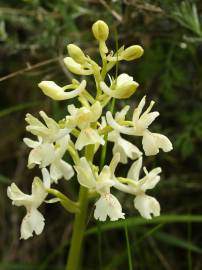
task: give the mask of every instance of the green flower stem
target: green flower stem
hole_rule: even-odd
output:
[[[86,219],[88,207],[88,189],[82,186],[80,186],[79,197],[79,201],[78,201],[80,208],[80,212],[75,214],[75,218],[73,228],[73,232],[70,247],[67,263],[66,268],[65,270],[78,270],[78,269],[80,262],[81,252],[82,248],[82,244],[84,236],[86,224]],[[85,155],[88,160],[92,162],[93,161],[94,153],[94,145],[87,145],[85,151]]]
[[[88,189],[82,186],[80,188],[79,196],[80,212],[75,215],[75,219],[73,227],[73,232],[70,247],[67,264],[66,266],[66,270],[78,270],[78,268],[80,261],[82,244],[85,231],[86,222],[86,218],[88,205]]]
[[[111,126],[107,126],[103,128],[98,131],[99,133],[99,135],[105,135],[114,130],[113,129]]]
[[[53,195],[60,200],[61,205],[68,211],[72,213],[78,213],[80,211],[79,206],[79,204],[78,203],[73,201],[70,199],[65,195],[59,191],[55,189],[50,188],[48,189],[47,190],[48,193]]]
[[[100,87],[100,83],[102,80],[102,78],[99,70],[97,66],[95,66],[94,71],[94,75],[93,73],[96,85],[97,92],[96,99],[97,100],[100,95],[101,95],[102,91]]]
[[[71,132],[74,137],[78,138],[78,137],[80,133],[78,129],[74,128]]]
[[[95,100],[91,94],[85,89],[83,92],[83,95],[87,98],[89,102],[93,104],[94,102],[95,104]]]
[[[106,155],[107,149],[107,144],[108,134],[107,132],[104,136],[105,143],[103,147],[102,148],[100,162],[100,169],[101,171],[103,167],[104,167]]]
[[[103,65],[101,73],[102,80],[104,81],[107,71],[107,63],[106,54],[105,57],[102,58]]]
[[[73,160],[75,164],[78,164],[80,161],[78,153],[71,144],[70,141],[68,145],[67,144],[67,149]]]

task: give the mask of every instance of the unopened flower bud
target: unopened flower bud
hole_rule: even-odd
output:
[[[107,24],[103,21],[102,20],[98,20],[98,21],[94,23],[92,27],[92,31],[96,39],[100,41],[106,41],[108,37],[109,33],[109,29]]]
[[[73,58],[69,57],[65,57],[63,60],[65,65],[69,71],[75,74],[80,75],[90,75],[92,74],[92,70],[86,69],[80,64],[76,62]]]
[[[40,83],[38,85],[46,96],[48,96],[55,100],[64,100],[76,97],[77,96],[85,89],[86,85],[86,81],[84,79],[78,86],[77,88],[71,91],[65,92],[64,88],[57,85],[55,82],[51,81],[43,81]]]
[[[70,57],[71,57],[77,62],[81,64],[84,64],[86,62],[86,58],[82,50],[77,46],[73,44],[69,44],[67,47],[68,53]]]
[[[123,60],[130,61],[134,60],[141,57],[142,56],[144,51],[142,47],[138,45],[134,45],[132,46],[131,46],[126,49],[121,53],[121,57]]]

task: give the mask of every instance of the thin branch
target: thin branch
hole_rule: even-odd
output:
[[[119,14],[109,6],[105,0],[99,0],[102,5],[119,21],[120,22],[124,21],[123,20],[122,16]]]
[[[56,57],[54,58],[40,62],[34,65],[30,65],[30,64],[25,68],[21,69],[7,75],[0,78],[0,82],[4,81],[11,78],[15,77],[24,73],[38,68],[49,64],[55,62],[59,61],[60,57]]]

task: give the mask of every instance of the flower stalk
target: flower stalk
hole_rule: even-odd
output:
[[[85,231],[86,225],[86,220],[88,204],[88,189],[82,186],[80,188],[79,194],[79,198],[80,212],[75,214],[75,218],[73,228],[72,238],[71,240],[67,263],[65,270],[78,270],[78,269],[80,262],[82,246]]]

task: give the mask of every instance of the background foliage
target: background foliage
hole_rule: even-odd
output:
[[[160,111],[161,115],[152,131],[160,131],[169,137],[174,145],[174,150],[168,154],[162,153],[158,159],[150,157],[146,159],[147,167],[159,165],[163,168],[163,175],[159,187],[154,191],[162,206],[162,216],[151,223],[140,218],[133,207],[132,198],[124,195],[125,211],[130,218],[125,222],[105,224],[95,223],[90,212],[85,247],[83,269],[100,269],[105,270],[128,269],[127,230],[132,257],[133,269],[178,269],[202,269],[201,255],[202,251],[201,241],[202,237],[200,216],[202,203],[201,196],[202,157],[201,153],[202,123],[202,65],[201,61],[202,53],[202,1],[180,1],[168,0],[162,1],[132,0],[112,1],[96,0],[78,1],[66,0],[47,1],[39,0],[2,0],[0,8],[0,55],[1,59],[0,74],[0,131],[1,135],[0,146],[0,232],[0,270],[47,269],[63,269],[66,258],[67,247],[71,232],[72,216],[56,205],[47,206],[43,209],[47,218],[44,234],[27,241],[19,241],[19,227],[24,209],[11,207],[11,203],[6,196],[7,185],[13,180],[26,191],[29,191],[32,178],[39,172],[26,169],[28,150],[22,142],[22,138],[26,136],[24,116],[26,112],[37,113],[41,109],[58,119],[65,113],[67,103],[54,103],[44,96],[37,87],[37,83],[42,80],[53,80],[60,84],[68,83],[72,75],[65,70],[61,59],[66,55],[66,44],[75,43],[80,46],[90,55],[96,57],[97,50],[95,41],[90,31],[92,23],[98,19],[104,19],[111,27],[109,46],[115,49],[115,33],[118,29],[119,45],[141,44],[145,50],[144,56],[139,60],[130,64],[122,63],[119,68],[119,72],[126,72],[133,76],[141,85],[134,97],[128,101],[133,107],[145,93],[156,102],[156,109]],[[78,187],[74,182],[68,183],[61,181],[61,187],[74,199]],[[116,104],[117,110],[125,104]]]

